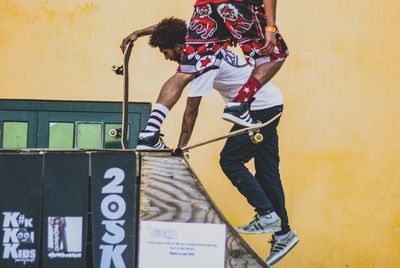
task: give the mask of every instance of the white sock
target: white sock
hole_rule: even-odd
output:
[[[277,212],[272,212],[266,215],[261,215],[260,218],[269,218],[267,219],[272,220],[274,221],[279,219],[279,216],[275,213]]]
[[[139,134],[139,138],[144,138],[154,135],[155,132],[145,132],[141,131]]]
[[[290,233],[290,231],[285,234],[281,235],[274,235],[275,239],[278,240],[282,240],[288,237]]]
[[[243,103],[237,102],[229,102],[225,105],[228,107],[232,107],[241,105]]]
[[[169,112],[169,109],[163,105],[157,102],[154,106],[149,119],[147,125],[145,129],[146,132],[155,132],[160,130],[162,124]]]

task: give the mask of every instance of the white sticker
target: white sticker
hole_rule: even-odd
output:
[[[48,217],[48,247],[47,249],[48,257],[52,259],[55,258],[82,258],[82,233],[83,221],[82,217]]]
[[[140,232],[139,259],[139,268],[146,268],[162,267],[169,268],[202,268],[207,267],[220,268],[224,268],[225,250],[225,242],[226,226],[222,224],[177,223],[172,222],[141,221]]]

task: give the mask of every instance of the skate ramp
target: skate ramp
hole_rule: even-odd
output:
[[[188,223],[221,224],[226,225],[225,258],[225,268],[249,268],[268,267],[263,259],[261,259],[241,237],[229,223],[219,210],[206,191],[190,166],[188,160],[183,157],[172,157],[170,153],[160,152],[138,152],[139,169],[137,173],[140,177],[141,188],[140,201],[140,221],[147,221],[175,222]]]

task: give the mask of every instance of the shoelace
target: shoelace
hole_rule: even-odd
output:
[[[272,252],[276,253],[280,251],[281,251],[282,248],[285,247],[285,244],[279,243],[279,241],[274,239],[274,238],[267,242],[271,244],[271,247],[270,252]],[[278,245],[281,245],[279,248]]]
[[[276,250],[277,240],[272,239],[269,241],[267,242],[271,244],[271,247],[270,252],[277,252],[280,250]]]
[[[164,149],[166,147],[165,143],[162,138],[163,136],[164,138],[164,134],[159,133],[161,134],[160,135],[159,139],[163,146]]]

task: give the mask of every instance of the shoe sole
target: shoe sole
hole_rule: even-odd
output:
[[[278,262],[288,253],[296,246],[299,241],[299,239],[296,235],[296,238],[291,241],[288,245],[287,250],[283,252],[280,255],[276,254],[274,258],[270,260],[267,260],[266,262],[268,266],[271,266],[277,263]]]
[[[261,124],[263,123],[253,124],[249,123],[237,117],[230,114],[223,114],[222,118],[225,120],[232,122],[232,123],[240,125],[246,127],[255,127],[263,125]]]
[[[274,228],[266,229],[255,231],[249,231],[238,229],[236,229],[237,232],[243,234],[260,234],[273,233],[281,231],[281,228],[280,227],[276,227]]]
[[[167,148],[161,149],[155,148],[150,146],[142,145],[136,145],[138,146],[134,149],[137,150],[153,150],[157,151],[164,150],[171,150]]]

